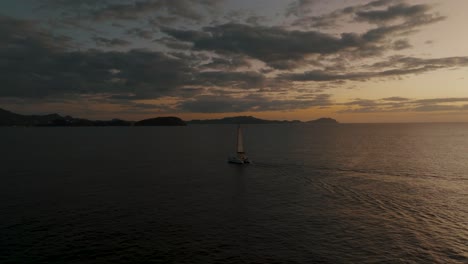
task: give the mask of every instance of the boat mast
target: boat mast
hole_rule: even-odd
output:
[[[240,124],[238,125],[237,134],[237,152],[238,154],[242,154],[244,153],[243,144],[242,132]]]

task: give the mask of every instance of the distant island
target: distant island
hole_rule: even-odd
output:
[[[142,120],[134,123],[135,126],[186,126],[187,124],[181,119],[177,117],[156,117],[158,118],[154,118]]]
[[[189,124],[298,124],[303,123],[310,124],[314,123],[315,124],[338,124],[337,120],[330,118],[322,118],[305,122],[297,120],[287,121],[289,120],[268,120],[256,118],[252,116],[239,116],[235,117],[227,117],[220,119],[195,120],[188,121]]]
[[[68,126],[72,127],[93,126],[185,126],[188,124],[194,125],[195,124],[338,124],[337,120],[330,118],[322,118],[305,122],[297,120],[287,121],[289,120],[269,120],[261,119],[251,116],[245,116],[227,117],[219,119],[194,120],[188,121],[184,121],[177,117],[159,117],[141,120],[139,121],[127,121],[119,119],[105,120],[91,120],[80,118],[76,118],[69,116],[62,116],[58,114],[38,115],[23,115],[11,112],[0,108],[0,126],[31,126],[54,127],[61,127]]]
[[[266,124],[293,123],[301,123],[301,121],[297,120],[289,121],[283,120],[285,121],[273,120],[267,120],[256,118],[252,116],[238,116],[234,117],[227,117],[220,119],[193,120],[187,122],[190,124]]]
[[[318,118],[320,119],[312,120],[305,123],[322,124],[336,124],[340,123],[336,120],[331,118]]]
[[[106,120],[91,120],[79,118],[75,118],[70,116],[61,116],[57,114],[39,115],[21,115],[0,108],[0,126],[29,126],[52,127],[65,127],[67,126],[72,127],[95,126],[186,126],[185,122],[179,118],[175,117],[160,117],[138,121],[137,122],[118,119]]]

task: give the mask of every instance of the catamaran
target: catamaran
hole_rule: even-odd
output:
[[[246,155],[244,151],[243,144],[243,140],[241,127],[242,126],[238,125],[237,132],[237,154],[236,156],[232,156],[228,158],[228,162],[230,163],[241,164],[246,164],[250,163],[250,161],[248,157]]]

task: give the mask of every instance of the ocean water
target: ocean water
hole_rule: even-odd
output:
[[[244,125],[245,149],[254,163],[247,166],[229,165],[225,159],[235,151],[236,125],[196,125],[184,127],[131,127],[49,128],[0,128],[0,263],[468,263],[468,124],[341,124],[336,126],[298,125]]]

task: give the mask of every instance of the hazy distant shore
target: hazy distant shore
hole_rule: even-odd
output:
[[[78,127],[101,126],[184,126],[194,124],[297,124],[302,123],[307,124],[311,123],[322,124],[338,124],[337,120],[330,118],[321,118],[314,120],[304,122],[297,120],[269,120],[261,119],[251,116],[245,116],[227,117],[219,119],[215,119],[195,120],[185,121],[177,117],[158,117],[136,121],[128,121],[119,119],[105,120],[90,120],[81,118],[77,118],[69,116],[62,116],[58,114],[38,115],[23,115],[11,112],[0,108],[0,126],[24,126],[47,127]]]

